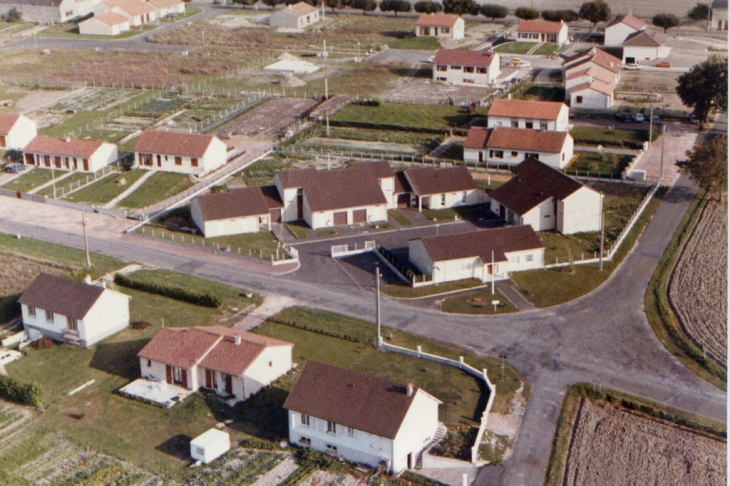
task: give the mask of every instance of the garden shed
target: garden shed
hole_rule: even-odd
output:
[[[190,452],[193,459],[201,462],[207,464],[220,457],[230,450],[230,438],[228,433],[215,429],[210,429],[192,440],[190,444]]]

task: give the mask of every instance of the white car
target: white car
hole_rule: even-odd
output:
[[[624,65],[624,69],[629,70],[638,70],[640,69],[639,65],[635,63],[630,63],[632,64],[628,64]]]
[[[517,67],[522,68],[531,68],[532,66],[532,65],[529,61],[523,60],[521,60],[517,65]]]

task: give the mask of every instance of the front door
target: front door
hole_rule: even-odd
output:
[[[44,165],[47,167],[50,167],[51,165],[51,157],[48,155],[44,155],[46,156],[43,156],[44,161]]]
[[[173,382],[173,371],[171,366],[167,365],[166,366],[166,380],[168,384],[172,384]]]
[[[161,167],[161,155],[158,154],[156,157],[157,159],[157,166],[160,167]]]
[[[499,214],[500,218],[504,220],[505,218],[505,208],[504,206],[500,204],[499,210]]]
[[[303,195],[299,194],[296,199],[297,203],[297,219],[302,221],[303,217]]]
[[[0,148],[5,148],[6,146],[6,138],[3,134],[3,136],[0,136]]]
[[[88,159],[83,159],[83,170],[88,172],[89,170],[89,163]]]
[[[34,165],[34,158],[33,154],[27,153],[26,153],[24,157],[25,159],[25,163],[29,165]]]
[[[225,391],[228,395],[232,394],[232,376],[227,374],[226,376],[225,374]]]
[[[412,453],[409,453],[407,457],[407,468],[409,469],[413,469],[414,465],[413,464],[413,457]]]
[[[212,389],[213,388],[212,379],[212,372],[210,369],[206,369],[205,372],[206,388]]]

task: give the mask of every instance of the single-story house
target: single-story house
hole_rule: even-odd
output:
[[[60,23],[86,16],[93,12],[94,6],[97,0],[0,0],[0,16],[6,16],[13,8],[20,12],[24,21],[42,24]]]
[[[37,128],[35,122],[21,114],[0,113],[0,149],[7,150],[22,150],[37,134]]]
[[[517,26],[516,31],[516,40],[520,42],[549,43],[554,43],[558,45],[563,45],[568,39],[568,25],[562,21],[556,22],[541,20],[521,20]]]
[[[164,381],[171,385],[176,385],[188,390],[195,391],[202,387],[212,390],[222,396],[240,401],[247,399],[292,369],[292,352],[294,344],[224,326],[197,326],[188,328],[164,328],[138,353],[142,378],[153,381]]]
[[[728,0],[713,0],[710,9],[710,22],[709,29],[711,30],[728,31]]]
[[[270,229],[272,223],[280,222],[283,205],[275,185],[265,187],[248,187],[235,189],[228,192],[203,195],[193,199],[190,209],[192,219],[205,237],[211,237],[258,232],[261,226],[265,226]]]
[[[94,5],[94,14],[97,15],[111,12],[120,14],[128,19],[130,27],[138,27],[154,21],[158,19],[158,11],[156,7],[147,2],[140,0],[102,0]]]
[[[42,336],[87,348],[120,331],[130,325],[129,302],[131,297],[116,291],[92,284],[89,278],[83,283],[44,273],[40,273],[32,282],[18,300],[21,305],[23,325],[26,333],[31,340]]]
[[[128,18],[121,14],[112,12],[96,15],[78,24],[80,34],[104,35],[111,36],[119,35],[121,33],[128,31],[130,27]]]
[[[555,230],[564,234],[583,232],[599,231],[602,209],[602,195],[593,189],[571,178],[559,171],[534,159],[526,159],[523,163],[511,168],[514,177],[490,193],[492,211],[510,224],[529,225],[536,231]]]
[[[615,88],[620,78],[621,60],[597,48],[592,48],[567,58],[563,63],[563,73],[566,84],[566,99],[573,108],[600,109],[611,107],[613,103]]]
[[[671,51],[670,46],[665,46],[666,36],[658,31],[648,29],[634,33],[627,38],[623,44],[623,63],[630,64],[645,61],[654,60],[668,57]]]
[[[386,472],[396,474],[414,468],[422,452],[434,439],[441,426],[438,421],[438,407],[442,402],[421,389],[410,384],[406,386],[386,380],[310,360],[307,364],[283,405],[288,412],[289,440],[291,444],[315,450],[374,468],[384,463]]]
[[[565,103],[559,102],[523,100],[504,99],[498,98],[493,101],[488,113],[488,128],[501,127],[524,128],[537,130],[564,131],[569,131],[569,108]]]
[[[543,131],[506,127],[485,128],[481,127],[471,127],[464,145],[464,159],[466,163],[483,163],[489,165],[517,165],[527,157],[535,158],[552,167],[562,169],[570,163],[573,157],[573,137],[566,131]]]
[[[411,201],[411,207],[417,207],[420,211],[424,209],[436,210],[478,204],[487,201],[486,194],[478,188],[469,170],[463,166],[458,167],[442,168],[425,167],[407,169],[403,173],[410,187],[412,196]]]
[[[157,9],[157,18],[163,18],[171,14],[180,15],[184,15],[186,10],[186,3],[182,0],[148,0],[146,1]]]
[[[300,2],[274,11],[270,17],[269,22],[271,27],[298,29],[303,29],[319,21],[319,10],[305,2]]]
[[[54,167],[60,169],[74,170],[86,172],[96,172],[119,159],[117,145],[99,141],[52,137],[48,136],[38,135],[26,145],[22,152],[25,164],[41,167]]]
[[[443,82],[448,84],[470,86],[488,86],[494,83],[501,71],[499,54],[492,51],[481,51],[446,49],[439,49],[434,58],[432,66],[432,80],[439,82]]]
[[[616,47],[622,46],[625,40],[631,35],[646,29],[647,24],[640,18],[630,13],[625,15],[619,15],[608,23],[605,30],[604,45]]]
[[[191,174],[201,176],[224,166],[227,160],[227,149],[225,143],[213,135],[147,130],[142,133],[135,147],[135,164],[138,168]]]
[[[458,15],[437,13],[439,14],[424,14],[421,14],[416,23],[416,37],[432,37],[459,40],[464,38],[465,24],[463,19]]]
[[[507,279],[512,272],[537,269],[544,267],[544,246],[531,226],[511,226],[447,235],[431,236],[409,240],[409,261],[424,274],[431,276],[433,283],[441,283],[475,278],[484,281]]]

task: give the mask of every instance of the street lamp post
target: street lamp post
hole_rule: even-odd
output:
[[[205,46],[205,35],[204,37],[205,32],[203,31],[201,31],[202,40],[202,44],[204,48]]]
[[[357,45],[358,50],[357,59],[358,64],[360,61],[360,42],[358,42]]]

